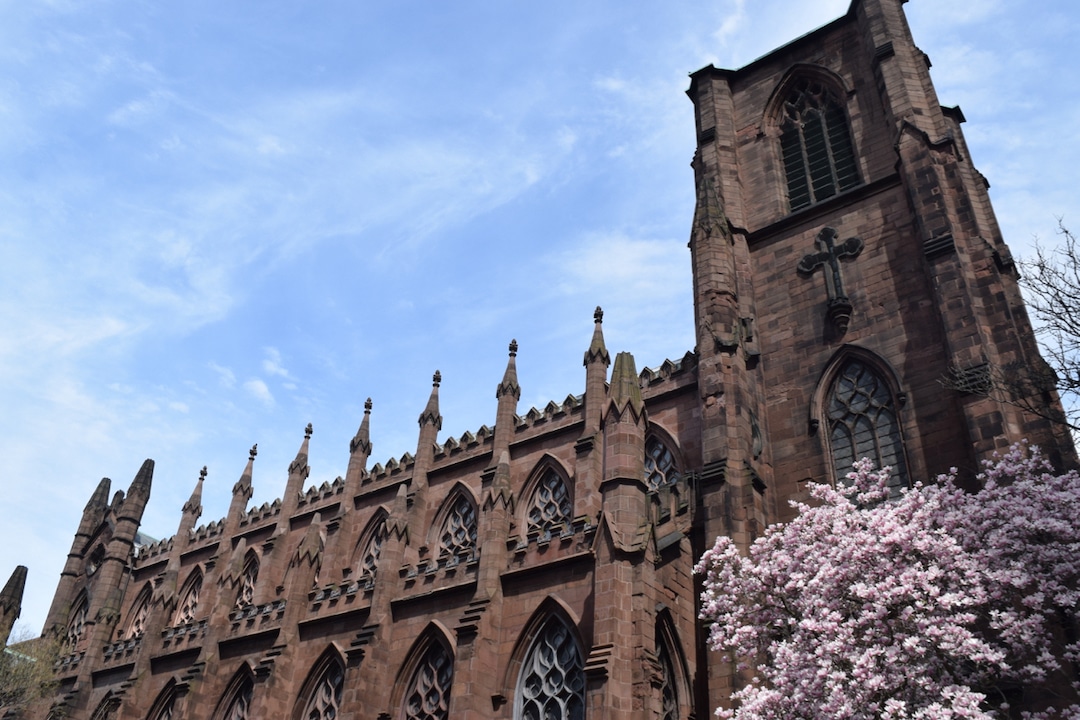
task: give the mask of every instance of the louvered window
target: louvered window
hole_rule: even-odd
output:
[[[572,504],[566,484],[561,475],[550,468],[544,474],[537,485],[528,514],[527,532],[531,534],[560,529],[569,523],[573,511]]]
[[[515,720],[583,720],[585,716],[585,682],[583,656],[571,631],[561,619],[554,617],[548,621],[542,632],[535,640],[523,664],[519,678],[515,708]]]
[[[646,442],[645,451],[645,469],[646,483],[650,491],[654,491],[662,487],[675,484],[679,478],[679,473],[673,455],[666,445],[654,437],[650,437]]]
[[[781,127],[781,147],[791,210],[795,211],[830,197],[841,191],[854,187],[860,183],[849,129],[844,110],[840,104],[820,82],[804,78],[797,83],[786,99]]]
[[[906,465],[900,428],[892,394],[888,385],[870,366],[858,360],[852,359],[847,361],[834,381],[829,397],[827,409],[830,448],[837,478],[842,479],[850,472],[854,461],[866,457],[871,459],[878,468],[888,466],[892,469],[889,484],[894,494],[907,485]]]
[[[405,720],[446,720],[449,716],[449,706],[453,675],[453,659],[444,647],[439,642],[432,642],[416,670],[405,698]]]

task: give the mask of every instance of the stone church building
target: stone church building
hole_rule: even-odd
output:
[[[1019,292],[1014,265],[961,132],[962,112],[939,104],[929,76],[929,58],[915,46],[899,0],[853,0],[846,15],[736,71],[707,67],[692,74],[688,92],[696,118],[697,147],[691,164],[698,197],[689,237],[697,347],[675,360],[608,352],[601,310],[582,320],[583,386],[539,409],[520,408],[515,342],[495,387],[494,424],[440,441],[439,373],[421,414],[416,452],[372,465],[369,425],[379,417],[369,403],[349,448],[348,474],[331,484],[308,488],[309,425],[278,502],[249,508],[256,447],[235,484],[228,516],[200,526],[202,479],[198,481],[172,538],[144,545],[138,527],[151,491],[154,463],[148,459],[124,493],[103,480],[87,503],[43,630],[63,638],[57,695],[27,716],[101,720],[255,720],[557,718],[704,719],[726,702],[740,678],[705,646],[692,565],[720,533],[748,545],[769,523],[787,520],[809,481],[838,481],[860,456],[891,466],[895,487],[957,467],[971,478],[981,458],[1027,437],[1058,463],[1076,461],[1070,438],[1058,425],[978,390],[1007,368],[1043,368]],[[22,580],[16,576],[0,596],[0,629],[17,615]],[[1025,401],[1060,412],[1056,396],[1049,392]]]

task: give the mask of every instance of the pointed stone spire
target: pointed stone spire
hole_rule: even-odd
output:
[[[155,462],[151,459],[146,459],[129,487],[124,503],[125,508],[130,504],[134,504],[133,512],[137,512],[138,518],[141,522],[142,513],[150,496]]]
[[[190,514],[197,518],[201,516],[203,508],[201,504],[202,492],[205,479],[208,473],[207,466],[204,465],[200,471],[198,480],[192,494],[181,510],[185,514]]]
[[[370,416],[373,406],[370,396],[364,403],[364,415],[357,433],[350,442],[350,456],[345,482],[347,497],[353,497],[358,492],[361,477],[366,469],[366,463],[370,456],[372,449],[372,445],[370,441]]]
[[[509,356],[506,369],[502,380],[496,390],[496,398],[498,402],[494,433],[493,460],[497,461],[501,451],[509,449],[510,439],[513,433],[517,406],[521,393],[521,389],[518,383],[516,367],[516,358],[518,347],[517,340],[511,340],[509,347]]]
[[[398,539],[407,540],[408,536],[408,501],[407,503],[408,490],[406,484],[400,484],[393,502],[389,516],[387,520],[387,529],[388,535]]]
[[[108,508],[111,485],[111,480],[105,476],[99,483],[84,509],[84,513],[97,512],[103,512]]]
[[[510,468],[510,459],[508,450],[502,450],[499,456],[490,488],[484,501],[484,510],[497,506],[502,506],[512,513],[514,506],[514,500],[511,483]]]
[[[601,363],[605,368],[610,365],[610,356],[606,348],[602,329],[603,315],[603,311],[601,307],[597,306],[594,312],[594,331],[591,343],[589,348],[586,352],[584,358],[584,365],[587,366],[597,363]]]
[[[442,379],[440,371],[436,370],[432,378],[433,387],[427,404],[418,421],[422,429],[428,425],[434,426],[436,431],[441,430],[442,422],[442,417],[439,412],[439,399],[438,392]]]
[[[304,488],[304,484],[310,473],[310,468],[308,464],[309,443],[313,430],[312,424],[308,423],[305,429],[304,438],[296,456],[289,467],[289,475],[284,495],[282,499],[282,507],[278,522],[279,532],[287,530],[292,515],[298,506],[300,496]]]
[[[0,594],[0,649],[6,646],[7,640],[14,623],[20,615],[22,598],[27,574],[27,567],[21,565],[16,567]]]
[[[257,443],[249,451],[249,458],[242,474],[232,489],[232,498],[226,519],[226,537],[231,536],[239,526],[247,510],[247,505],[253,493],[252,481],[253,477],[253,465],[257,452]]]
[[[640,379],[637,373],[633,356],[627,352],[619,352],[616,357],[609,390],[610,405],[609,412],[612,405],[616,413],[621,414],[629,406],[636,417],[640,418],[644,409],[644,404],[641,391]]]

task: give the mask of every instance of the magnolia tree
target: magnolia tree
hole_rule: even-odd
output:
[[[1077,634],[1080,606],[1080,474],[1055,474],[1038,453],[1017,446],[985,467],[979,493],[966,492],[948,475],[931,485],[919,484],[890,500],[886,470],[875,471],[868,459],[857,462],[846,486],[811,485],[813,504],[797,503],[798,516],[790,523],[773,525],[742,555],[729,538],[720,537],[695,568],[704,576],[701,617],[711,623],[709,645],[738,663],[746,684],[734,694],[734,710],[718,709],[718,717],[739,719],[823,719],[1080,718],[1076,703],[1080,645]]]

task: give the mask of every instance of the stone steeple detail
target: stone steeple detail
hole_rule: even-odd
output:
[[[305,483],[310,474],[310,468],[308,464],[309,450],[309,444],[313,431],[312,424],[308,423],[304,432],[304,438],[294,460],[290,463],[288,471],[289,473],[285,491],[282,501],[278,532],[285,532],[288,528],[290,519],[298,507],[300,495],[303,491]]]
[[[230,533],[235,531],[239,526],[244,515],[253,492],[253,465],[257,452],[257,443],[249,451],[249,457],[242,475],[232,488],[232,498],[226,520],[226,532]]]
[[[21,565],[16,567],[0,594],[0,649],[5,647],[14,623],[20,615],[22,598],[27,574],[27,567]]]
[[[510,439],[513,434],[517,405],[521,395],[521,389],[518,380],[516,366],[516,357],[518,349],[517,340],[511,340],[508,350],[509,355],[504,375],[496,390],[497,407],[493,449],[493,464],[498,461],[499,453],[509,449]]]
[[[350,456],[345,479],[345,486],[348,497],[352,497],[358,492],[362,475],[366,469],[366,464],[372,452],[372,444],[370,440],[370,416],[373,406],[370,396],[364,403],[364,415],[357,432],[350,442]]]

